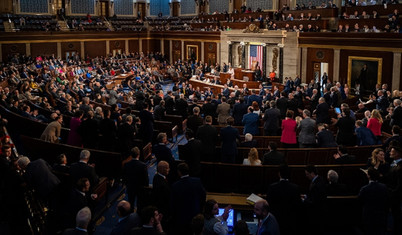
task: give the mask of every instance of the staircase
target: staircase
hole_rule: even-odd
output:
[[[3,23],[5,32],[15,32],[15,30],[14,23],[12,22],[4,21]]]
[[[68,24],[67,25],[66,21],[62,20],[58,20],[58,24],[60,25],[60,30],[63,31],[70,31]]]

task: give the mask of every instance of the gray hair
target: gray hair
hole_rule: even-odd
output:
[[[86,150],[82,150],[80,154],[80,160],[85,160],[89,159],[90,155],[90,151]]]
[[[246,133],[245,136],[245,141],[248,142],[248,141],[252,141],[253,137],[252,134],[248,133]]]
[[[91,212],[89,208],[88,207],[84,207],[79,211],[78,212],[76,216],[76,225],[77,227],[86,229],[87,228],[89,223],[91,219]]]
[[[17,162],[19,166],[21,169],[25,169],[30,162],[30,159],[28,157],[24,156],[20,156]]]
[[[330,183],[337,183],[338,181],[338,179],[339,177],[337,172],[333,170],[329,170],[327,176],[328,179]]]
[[[400,99],[395,99],[394,102],[394,104],[397,104],[394,106],[400,106],[402,102]]]

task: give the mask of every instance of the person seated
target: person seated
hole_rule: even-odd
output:
[[[381,148],[377,148],[373,150],[370,158],[368,158],[367,165],[368,168],[372,167],[373,168],[379,173],[380,177],[380,181],[383,181],[387,178],[383,178],[386,177],[388,174],[390,169],[390,165],[385,159],[385,151]]]
[[[277,151],[277,143],[272,141],[270,141],[268,146],[269,152],[263,155],[263,165],[279,165],[284,164],[286,163],[285,158],[283,153]]]
[[[243,165],[261,165],[261,162],[258,156],[258,152],[256,148],[251,148],[249,154],[248,153],[248,158],[243,160]]]
[[[338,145],[338,153],[334,154],[335,163],[340,164],[345,164],[352,163],[354,162],[356,157],[353,155],[349,155],[345,146],[340,145],[339,147]]]
[[[245,136],[245,141],[241,143],[241,147],[248,147],[250,148],[257,147],[257,141],[255,140],[253,140],[253,135],[249,133],[246,133]]]
[[[338,183],[338,181],[339,177],[337,172],[333,170],[329,170],[327,174],[327,177],[328,183],[326,187],[326,192],[327,196],[343,196],[348,195],[348,190],[346,185],[344,184]]]

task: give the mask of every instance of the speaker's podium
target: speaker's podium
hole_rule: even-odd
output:
[[[235,68],[235,79],[246,81],[255,81],[255,74],[254,70],[244,70],[241,68]]]

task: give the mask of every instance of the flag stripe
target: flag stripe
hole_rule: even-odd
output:
[[[251,69],[252,67],[253,61],[258,61],[258,64],[262,70],[263,68],[262,64],[263,56],[263,46],[255,45],[250,45],[250,51],[248,61],[248,68]]]

